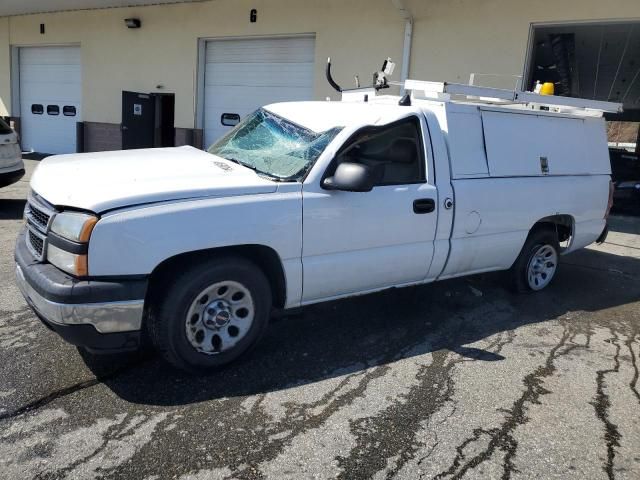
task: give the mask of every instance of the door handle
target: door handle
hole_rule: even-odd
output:
[[[414,213],[419,214],[432,213],[435,209],[435,201],[432,199],[416,199],[413,203],[413,209]]]

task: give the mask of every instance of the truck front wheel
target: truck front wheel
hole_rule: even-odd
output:
[[[519,256],[510,271],[512,284],[517,292],[528,292],[541,290],[549,285],[553,279],[558,267],[560,249],[556,233],[550,228],[540,227],[531,231]]]
[[[194,372],[213,369],[232,362],[255,344],[262,335],[267,325],[271,309],[271,293],[269,283],[263,272],[248,260],[238,257],[226,257],[206,261],[190,268],[173,278],[158,302],[150,319],[149,331],[155,347],[169,363],[181,369]]]

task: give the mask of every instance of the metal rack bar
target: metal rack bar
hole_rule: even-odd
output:
[[[425,97],[437,99],[441,95],[457,95],[487,99],[491,99],[522,104],[529,104],[534,103],[546,106],[570,107],[575,109],[596,110],[604,112],[619,113],[623,111],[622,103],[617,103],[585,99],[569,97],[552,96],[520,91],[451,83],[414,80],[406,80],[404,89],[424,93]]]

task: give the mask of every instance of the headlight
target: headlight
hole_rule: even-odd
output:
[[[81,277],[88,275],[88,263],[86,254],[74,254],[49,243],[47,247],[47,259],[50,263],[64,271],[73,275]]]
[[[55,216],[51,228],[52,232],[64,238],[75,242],[84,243],[88,242],[89,238],[94,227],[98,220],[95,216],[82,213],[70,212],[63,212]]]
[[[51,233],[47,248],[47,260],[53,265],[70,274],[81,277],[88,275],[87,244],[98,218],[93,215],[75,212],[62,212],[55,216],[50,229]],[[52,236],[60,237],[57,241]]]

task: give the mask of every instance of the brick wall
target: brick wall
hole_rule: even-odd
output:
[[[203,143],[203,132],[201,129],[197,129],[175,128],[175,146],[191,145],[197,148],[203,148],[202,141]]]
[[[120,150],[122,146],[122,136],[119,124],[91,122],[84,122],[84,152],[90,152],[116,150]]]

